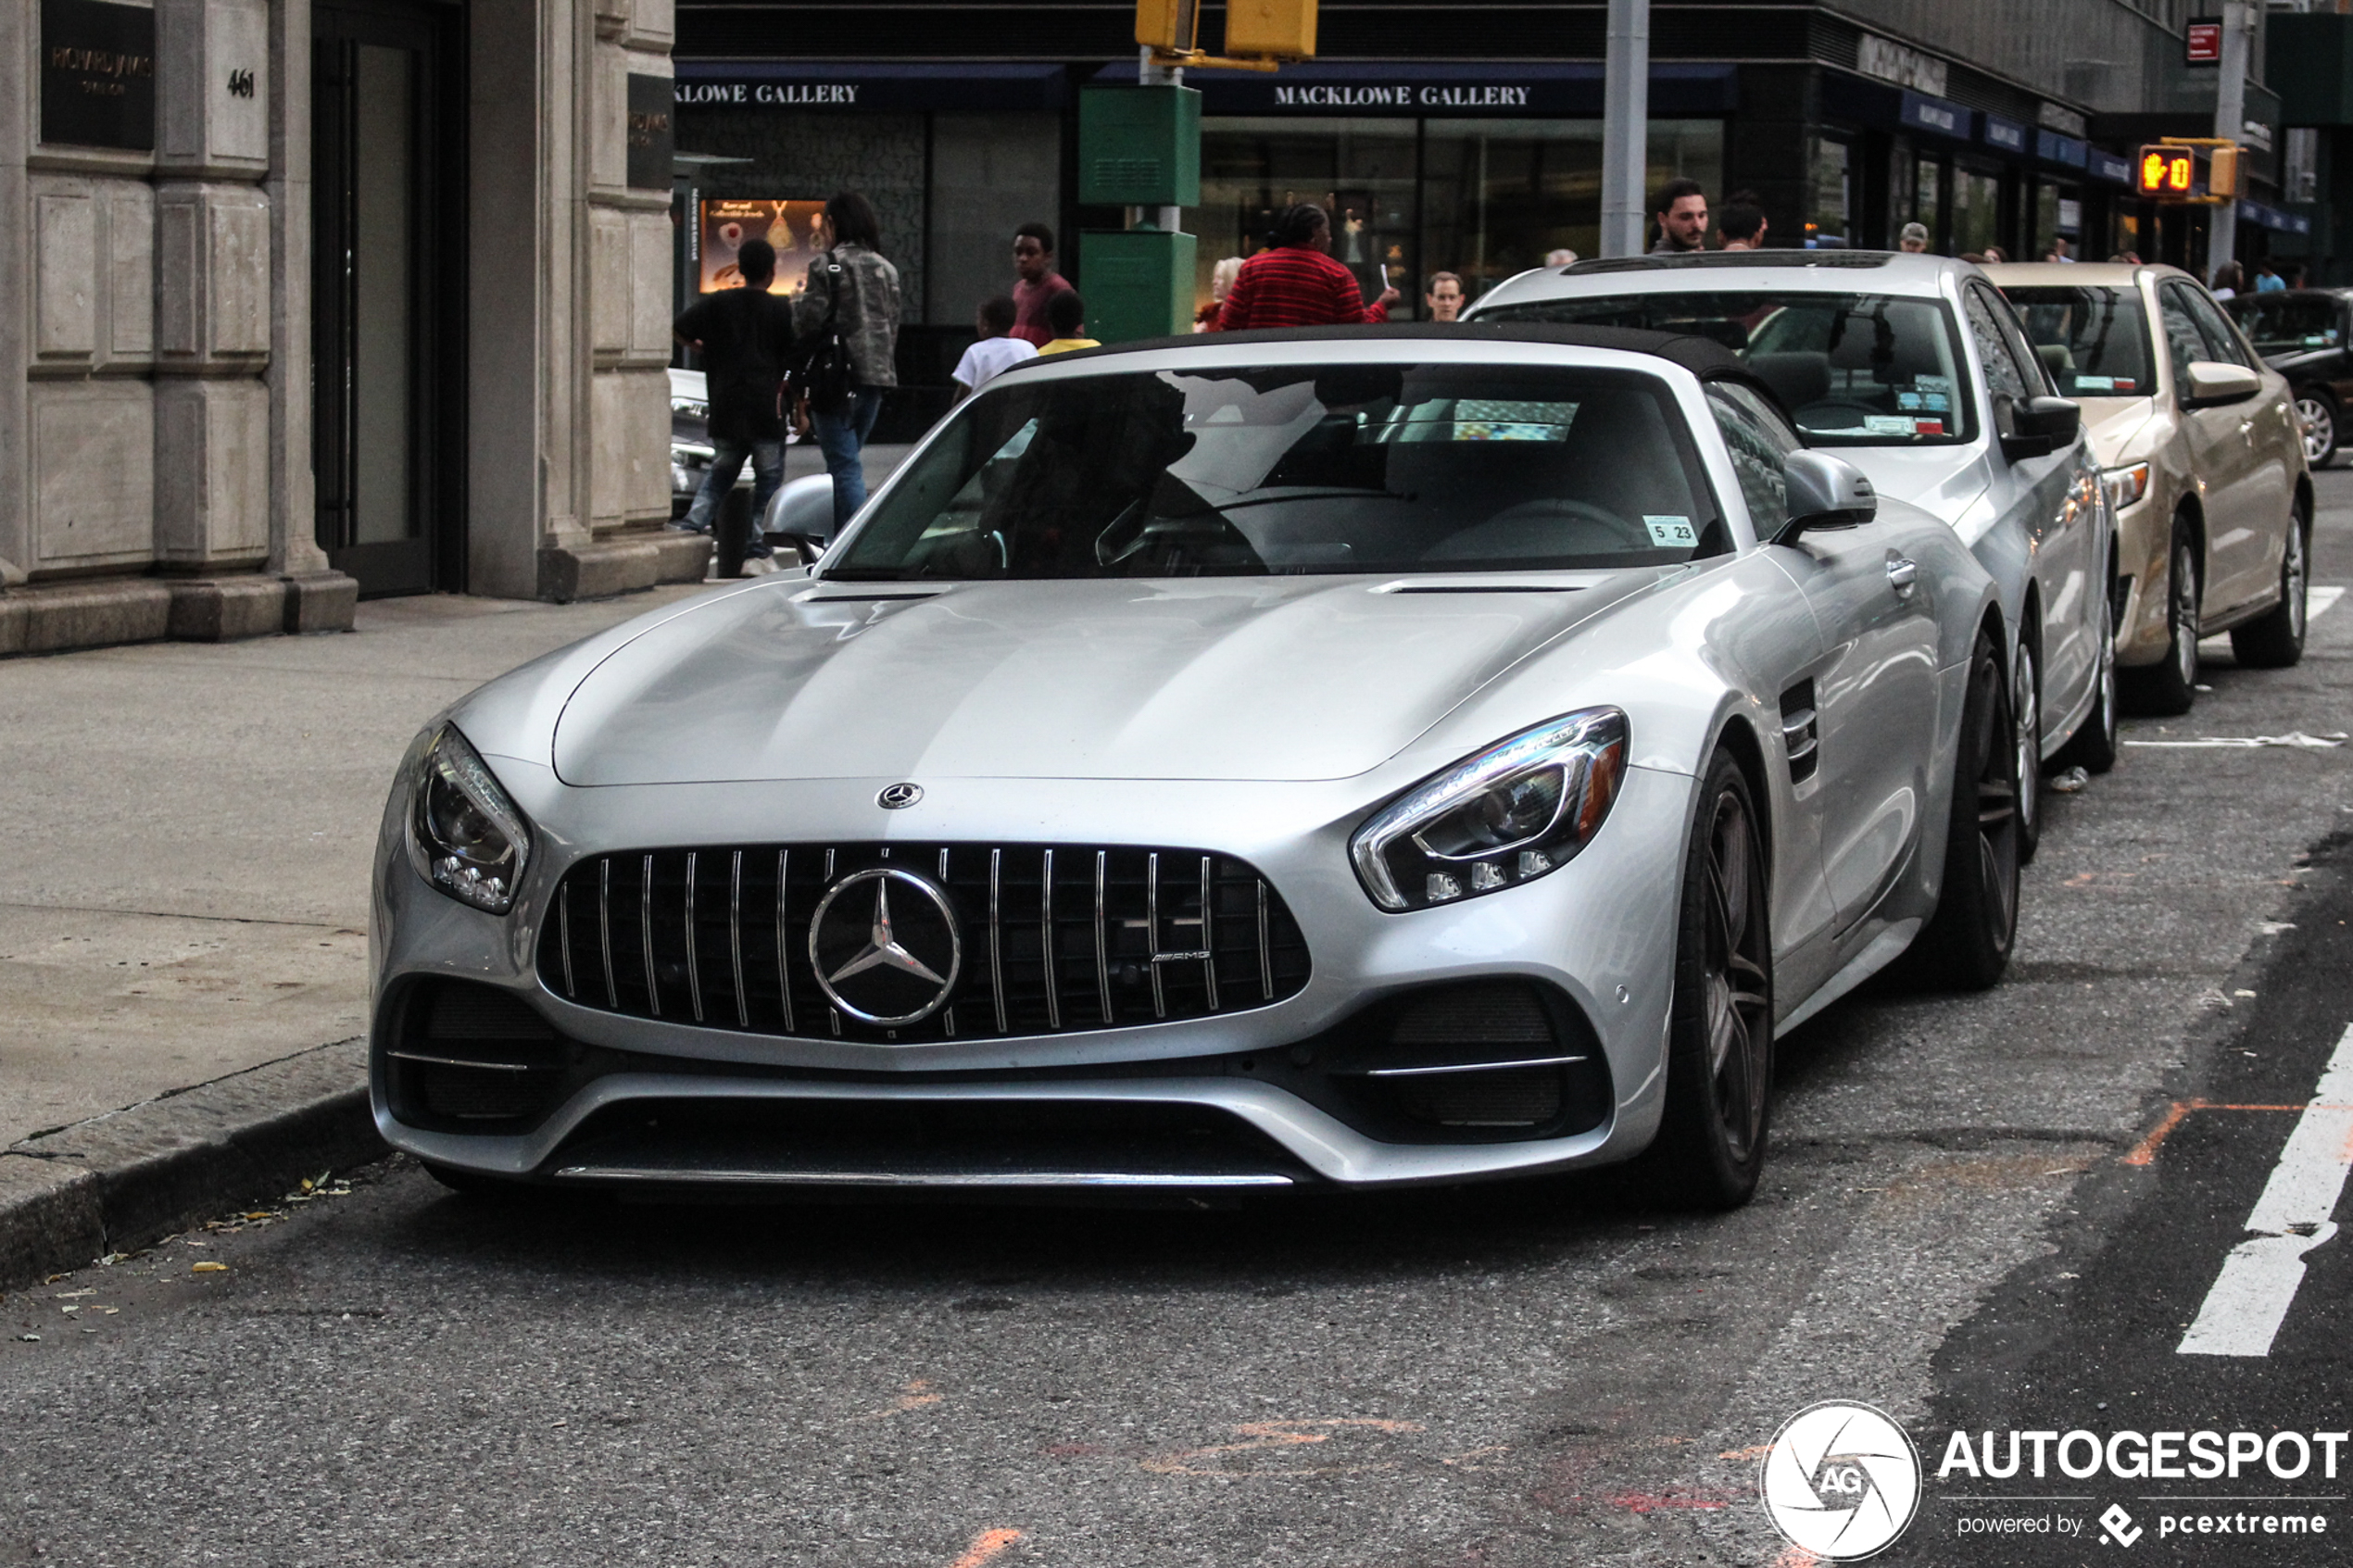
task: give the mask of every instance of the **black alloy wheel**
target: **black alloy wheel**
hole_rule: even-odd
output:
[[[1772,1092],[1774,1017],[1768,872],[1759,825],[1747,779],[1730,755],[1719,751],[1710,764],[1698,797],[1683,875],[1663,1124],[1649,1159],[1654,1171],[1678,1199],[1693,1207],[1728,1210],[1750,1200],[1763,1169]]]
[[[1935,915],[1913,943],[1909,957],[1914,981],[1939,989],[1987,989],[1998,982],[2007,967],[2016,935],[2020,870],[2018,779],[2008,683],[2003,676],[1999,646],[1993,633],[1981,632],[1973,653],[1955,770],[1942,891]]]
[[[2112,769],[2119,756],[2118,715],[2119,711],[2118,676],[2114,641],[2114,595],[2102,595],[2097,630],[2097,667],[2094,706],[2084,716],[2072,736],[2052,760],[2060,768],[2082,766],[2089,774],[2105,774]]]
[[[2031,637],[2021,636],[2016,659],[2011,707],[2017,755],[2016,767],[2019,782],[2018,814],[2021,864],[2031,862],[2038,847],[2042,824],[2042,724],[2039,649]]]
[[[2294,506],[2284,542],[2278,603],[2260,619],[2233,629],[2230,633],[2234,655],[2244,667],[2271,669],[2292,667],[2301,660],[2308,621],[2309,557],[2310,524],[2301,500]]]
[[[2296,393],[2296,408],[2299,419],[2305,454],[2309,467],[2316,470],[2327,467],[2334,461],[2338,446],[2337,408],[2332,395],[2318,387],[2307,387]]]
[[[2200,567],[2196,537],[2186,518],[2176,518],[2172,533],[2167,586],[2168,654],[2159,663],[2123,671],[2124,690],[2133,711],[2148,716],[2170,717],[2187,713],[2195,703],[2199,660],[2201,598]]]

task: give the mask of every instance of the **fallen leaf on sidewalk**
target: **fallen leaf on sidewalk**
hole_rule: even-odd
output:
[[[228,1265],[216,1261],[206,1261],[194,1263],[191,1267],[192,1273],[228,1272]]]

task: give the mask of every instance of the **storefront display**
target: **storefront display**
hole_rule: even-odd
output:
[[[743,244],[754,239],[765,240],[775,250],[776,261],[771,294],[795,295],[805,286],[807,269],[819,252],[814,232],[824,204],[822,199],[704,199],[699,203],[697,257],[699,294],[744,286],[736,257]]]

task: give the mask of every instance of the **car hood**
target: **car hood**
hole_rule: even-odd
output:
[[[599,785],[842,777],[1313,780],[1355,776],[1393,756],[1459,703],[1536,649],[1669,573],[1647,571],[1486,578],[1280,578],[862,585],[782,580],[715,597],[654,624],[602,659],[572,691],[554,727],[550,761],[567,784]]]
[[[2098,463],[2110,467],[2123,460],[2156,413],[2155,398],[2137,397],[2095,397],[2077,399],[2082,411],[2083,428],[2090,440]]]

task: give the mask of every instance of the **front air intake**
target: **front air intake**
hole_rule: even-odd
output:
[[[400,1010],[397,1037],[385,1053],[388,1086],[396,1116],[405,1123],[422,1126],[454,1125],[475,1131],[510,1131],[544,1117],[560,1096],[569,1046],[519,995],[492,986],[466,981],[427,980],[418,984]]]

